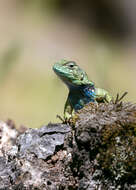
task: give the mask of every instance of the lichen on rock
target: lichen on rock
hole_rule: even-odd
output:
[[[103,103],[98,105],[91,103],[78,112],[76,117],[78,118],[75,125],[75,135],[80,152],[82,152],[85,148],[88,153],[90,164],[90,166],[93,161],[93,166],[96,170],[94,171],[101,170],[101,175],[97,175],[97,179],[101,179],[105,185],[107,182],[107,186],[102,187],[110,189],[109,184],[112,184],[112,189],[125,188],[125,186],[132,186],[136,184],[135,178],[136,172],[136,105],[131,103],[118,103],[114,104],[112,101],[111,103]],[[81,165],[81,167],[85,166],[84,171],[86,171],[85,161]]]
[[[13,190],[22,189],[35,190],[33,189],[42,190],[104,190],[136,190],[136,123],[136,104],[122,102],[111,102],[109,103],[99,103],[101,104],[90,103],[77,113],[72,119],[70,124],[49,124],[38,129],[28,129],[21,132],[8,124],[1,122],[0,161],[0,190],[6,189]]]

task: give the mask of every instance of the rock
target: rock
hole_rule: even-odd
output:
[[[3,122],[1,122],[2,135],[0,160],[0,190],[15,190],[19,189],[24,190],[74,190],[123,190],[132,190],[136,189],[136,182],[135,178],[136,174],[136,110],[136,104],[126,103],[113,102],[109,103],[102,103],[98,105],[93,103],[90,103],[81,110],[77,112],[75,116],[71,121],[70,125],[62,124],[50,124],[39,129],[29,129],[21,133],[16,130],[12,123],[12,128]],[[5,139],[5,134],[8,134]]]
[[[12,124],[12,126],[7,124],[8,123],[6,123],[2,121],[0,121],[0,156],[3,156],[3,153],[9,150],[14,143],[15,145],[15,141],[17,137],[19,134],[19,133],[15,128]]]
[[[19,148],[19,155],[21,158],[25,158],[29,160],[33,159],[33,156],[31,157],[32,154],[36,157],[40,159],[46,159],[50,156],[54,154],[56,148],[64,144],[64,138],[66,133],[70,132],[70,127],[66,125],[56,124],[56,125],[50,124],[47,126],[43,126],[42,128],[38,129],[31,129],[27,130],[24,134],[20,135],[17,140],[17,145]]]
[[[79,164],[75,166],[77,171],[75,175],[80,175],[79,184],[79,189],[83,189],[83,185],[87,190],[94,189],[92,190],[99,189],[101,190],[106,189],[134,189],[136,182],[135,178],[136,172],[136,134],[136,104],[126,103],[117,103],[115,104],[111,102],[110,104],[104,103],[98,105],[91,103],[78,112],[75,117],[78,118],[75,127],[75,137],[77,145],[77,150],[73,152],[73,161]]]
[[[0,157],[0,190],[9,189],[10,189],[10,185],[11,187],[15,182],[16,180],[19,176],[21,171],[20,170],[16,168],[16,162],[13,160],[9,162],[8,161],[5,157]]]

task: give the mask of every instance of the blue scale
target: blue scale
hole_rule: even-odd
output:
[[[77,90],[79,91],[76,91],[73,93],[72,94],[70,97],[70,100],[72,101],[70,101],[75,111],[79,110],[84,107],[84,105],[90,102],[95,102],[95,98],[96,94],[95,95],[95,90],[94,86],[88,86],[86,87],[79,87],[81,88]]]

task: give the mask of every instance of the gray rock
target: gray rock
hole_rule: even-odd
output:
[[[5,189],[7,188],[8,190],[10,186],[14,183],[15,183],[16,178],[20,175],[20,169],[17,169],[16,164],[16,163],[13,159],[11,162],[7,162],[9,161],[4,157],[0,157],[0,190]]]
[[[19,148],[19,156],[22,158],[32,159],[33,158],[29,155],[34,154],[37,158],[44,159],[48,159],[46,158],[54,154],[56,147],[63,145],[65,136],[66,133],[70,132],[70,127],[67,125],[56,124],[56,125],[49,124],[49,125],[43,127],[39,129],[31,129],[27,130],[24,134],[20,135],[17,140],[17,145]]]
[[[84,190],[120,190],[124,189],[125,190],[136,189],[136,182],[135,178],[136,174],[136,148],[136,104],[124,103],[111,103],[107,104],[101,104],[97,105],[92,103],[88,105],[78,112],[73,119],[72,126],[61,124],[50,124],[39,129],[29,129],[22,134],[18,133],[18,137],[13,138],[9,133],[16,129],[6,128],[2,122],[2,131],[7,129],[9,134],[6,143],[4,140],[4,133],[1,141],[0,158],[0,190],[36,190]]]

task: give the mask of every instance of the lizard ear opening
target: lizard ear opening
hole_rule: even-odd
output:
[[[94,82],[91,82],[90,85],[92,88],[95,86]]]
[[[82,73],[80,80],[83,81],[84,77],[84,75]]]

